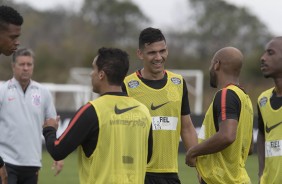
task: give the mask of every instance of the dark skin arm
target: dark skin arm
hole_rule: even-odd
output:
[[[2,184],[8,184],[8,177],[4,161],[3,160],[1,156],[0,158],[0,176]]]
[[[258,172],[259,178],[263,175],[262,174],[264,169],[265,157],[265,138],[264,134],[259,131],[257,137],[257,148],[258,156],[259,170],[259,174]]]
[[[8,177],[5,165],[1,167],[0,170],[0,175],[2,183],[3,184],[8,184]]]
[[[259,166],[259,174],[258,172],[259,179],[260,179],[263,173],[265,161],[265,142],[264,125],[263,118],[262,118],[260,110],[259,105],[257,106],[258,112],[258,128],[257,143],[258,162]]]
[[[252,155],[253,153],[254,146],[253,141],[253,135],[252,133],[251,146],[250,144],[249,154],[247,155]]]
[[[198,156],[204,155],[211,154],[221,151],[226,148],[234,142],[236,138],[237,128],[237,124],[238,124],[237,120],[232,119],[228,119],[220,123],[219,127],[219,131],[214,135],[205,141],[189,149],[187,153],[186,154],[186,164],[190,165],[193,164],[195,158]]]
[[[195,130],[194,126],[190,117],[190,115],[182,115],[181,118],[181,138],[184,144],[185,148],[186,151],[190,149],[191,147],[195,146],[198,142],[197,138],[197,134]],[[191,162],[189,166],[195,166],[196,162],[196,160],[195,158],[193,162]]]

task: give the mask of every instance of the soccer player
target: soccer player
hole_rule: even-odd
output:
[[[52,118],[56,118],[56,113],[51,94],[47,88],[31,79],[34,67],[34,57],[33,53],[30,49],[22,48],[14,52],[12,62],[13,78],[7,81],[0,86],[0,128],[1,132],[0,137],[0,148],[2,156],[5,161],[8,174],[8,184],[38,184],[38,173],[41,166],[42,154],[42,125],[45,119]],[[62,170],[63,161],[55,162],[56,173],[58,173]]]
[[[5,54],[3,55],[9,56],[16,50],[20,43],[18,39],[21,33],[21,26],[23,22],[23,19],[21,15],[14,9],[10,7],[2,5],[1,7],[0,5],[0,54]]]
[[[258,98],[258,128],[259,130],[257,138],[257,143],[259,163],[259,176],[260,184],[282,183],[282,177],[281,173],[282,169],[282,37],[274,37],[266,46],[265,51],[261,58],[261,71],[265,78],[272,78],[274,82],[274,87],[262,92]]]
[[[81,184],[107,184],[111,183],[120,184],[128,183],[137,184],[144,184],[146,165],[151,155],[152,143],[152,136],[150,132],[151,126],[151,118],[148,109],[140,102],[122,92],[121,86],[129,68],[129,61],[128,54],[120,49],[110,48],[102,48],[98,50],[98,55],[93,59],[91,76],[93,91],[101,95],[101,96],[85,105],[79,109],[71,120],[67,128],[60,137],[56,139],[57,120],[51,119],[46,121],[44,125],[44,133],[47,149],[51,155],[56,161],[64,158],[78,147],[79,153],[79,175]]]
[[[152,117],[153,137],[153,151],[152,158],[147,167],[147,170],[145,182],[147,184],[163,184],[180,183],[178,175],[178,150],[180,135],[187,151],[193,145],[197,144],[197,135],[190,117],[190,111],[188,97],[188,91],[184,79],[179,75],[171,72],[164,69],[165,62],[167,62],[168,50],[165,37],[159,29],[149,27],[145,29],[140,33],[139,40],[139,48],[137,51],[137,56],[143,63],[143,68],[126,77],[123,88],[129,96],[133,97],[147,106],[150,111]]]
[[[23,18],[22,17],[16,10],[11,7],[10,7],[2,5],[0,7],[0,54],[5,54],[3,55],[9,56],[15,51],[20,43],[18,39],[21,33],[21,26],[23,22]],[[7,184],[7,174],[5,164],[1,156],[0,159],[0,176],[2,183],[3,184]],[[2,151],[0,149],[0,155]],[[6,139],[4,138],[3,142]]]
[[[245,168],[245,164],[252,142],[253,118],[253,111],[251,102],[249,97],[239,83],[239,77],[243,61],[243,55],[239,50],[233,47],[225,47],[216,52],[213,58],[209,69],[210,73],[210,83],[211,87],[217,88],[221,89],[216,93],[212,102],[206,113],[201,129],[198,135],[199,140],[199,144],[188,150],[186,157],[187,164],[191,164],[196,157],[197,159],[196,167],[202,179],[201,183],[203,184],[207,183],[224,184],[242,183],[246,184],[250,184],[251,182]]]

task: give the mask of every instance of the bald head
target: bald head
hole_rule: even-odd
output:
[[[272,39],[273,40],[282,41],[282,36],[279,36]]]
[[[281,37],[276,37],[269,41],[266,46],[266,50],[270,48],[272,49],[272,48],[276,51],[280,51],[281,53],[282,47],[282,37],[280,36]]]
[[[213,62],[217,61],[220,62],[220,66],[223,73],[236,76],[239,76],[241,68],[242,68],[243,56],[243,55],[241,52],[241,51],[234,47],[224,47],[216,52],[213,59]]]

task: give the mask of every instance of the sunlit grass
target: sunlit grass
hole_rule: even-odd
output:
[[[39,184],[78,184],[79,182],[78,178],[77,157],[77,153],[75,152],[71,154],[65,159],[65,163],[63,171],[57,176],[54,176],[54,171],[51,170],[52,165],[53,161],[49,154],[45,151],[43,151],[43,167],[40,172],[39,179]],[[197,179],[196,172],[194,168],[191,168],[186,165],[185,164],[185,155],[181,152],[179,155],[179,176],[183,184],[195,184],[197,183]],[[257,155],[252,155],[254,156],[249,156],[246,166],[249,175],[251,179],[252,183],[258,183],[258,179],[257,176],[258,170]]]

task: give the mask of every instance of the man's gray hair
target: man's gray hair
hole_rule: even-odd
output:
[[[20,56],[32,56],[30,57],[34,58],[34,54],[32,50],[27,48],[21,48],[17,50],[13,53],[12,58],[12,62],[14,63],[16,62],[16,58]]]

